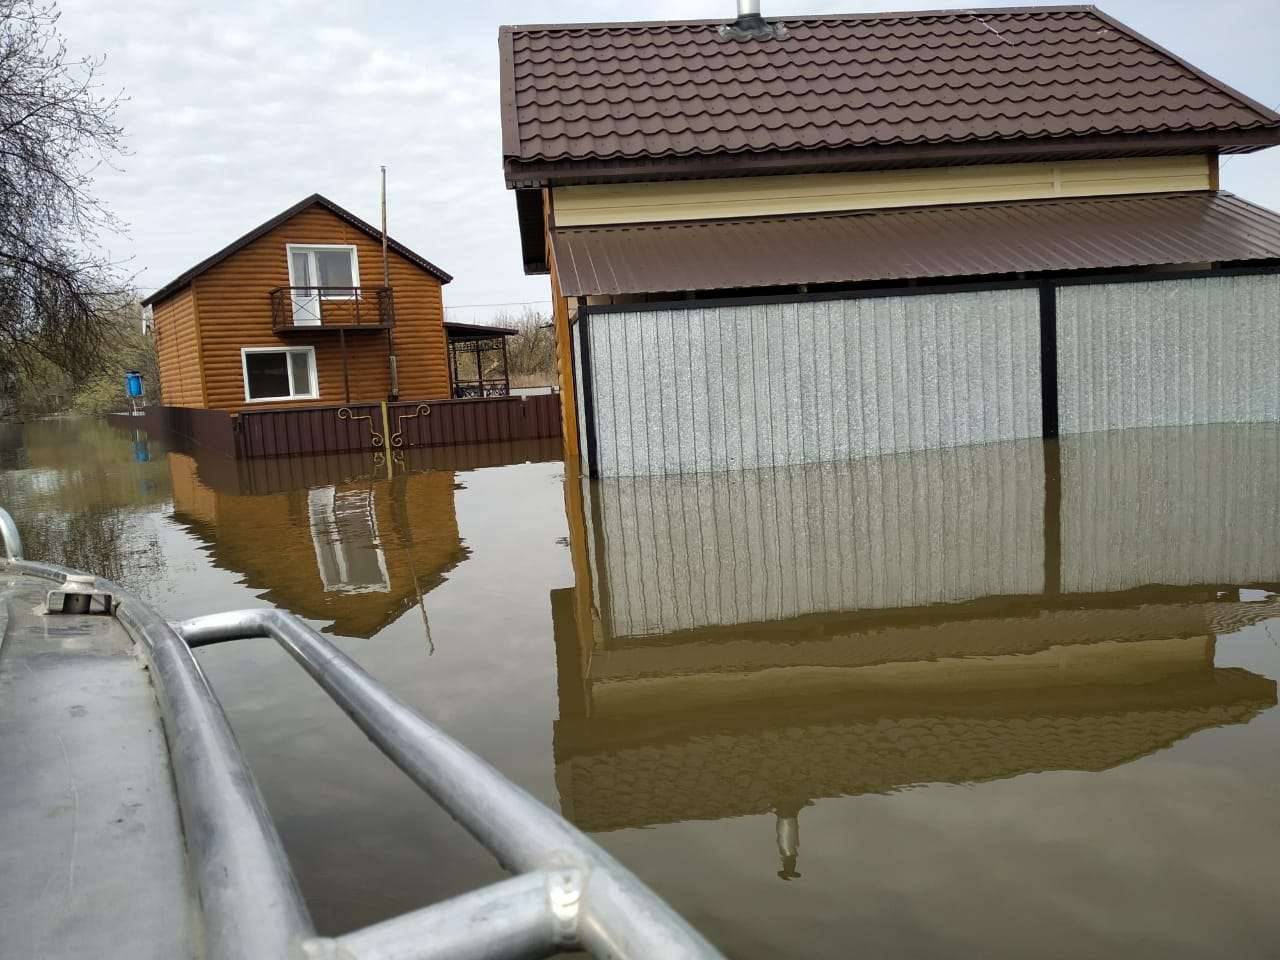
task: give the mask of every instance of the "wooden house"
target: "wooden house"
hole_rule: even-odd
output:
[[[163,406],[233,411],[290,406],[449,398],[451,389],[441,290],[451,276],[395,239],[388,239],[385,279],[381,231],[317,193],[265,222],[148,296],[142,303],[152,311],[151,329],[158,347]]]
[[[1141,426],[1280,420],[1280,215],[1219,190],[1219,158],[1280,143],[1280,116],[1091,6],[1053,6],[763,19],[757,3],[741,2],[737,20],[546,25],[500,28],[504,173],[515,192],[525,271],[551,274],[566,445],[594,476],[687,473],[855,458],[905,450]]]

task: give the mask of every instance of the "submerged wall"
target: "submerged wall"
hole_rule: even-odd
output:
[[[711,475],[619,478],[582,482],[594,618],[604,638],[645,637],[851,611],[888,611],[1001,597],[1087,596],[1146,587],[1196,587],[1212,598],[1219,586],[1280,583],[1280,424],[1250,424],[1148,429],[1072,436],[1050,446],[1035,440],[889,455],[847,463],[787,466]]]

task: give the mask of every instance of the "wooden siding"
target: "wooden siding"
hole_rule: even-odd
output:
[[[1211,162],[1208,156],[1168,157],[1070,161],[1055,163],[992,164],[920,169],[560,187],[554,190],[555,224],[560,227],[621,223],[694,220],[982,202],[1207,190],[1212,189]]]
[[[356,246],[361,285],[382,285],[381,244],[320,206],[313,205],[193,280],[191,289],[155,307],[156,318],[194,290],[204,396],[175,402],[167,393],[164,402],[229,410],[253,410],[345,401],[340,335],[336,332],[275,334],[272,329],[269,290],[289,285],[286,244],[350,244]],[[449,396],[441,283],[393,250],[390,254],[390,277],[397,321],[393,332],[398,363],[400,396],[417,399],[435,399]],[[314,346],[319,385],[319,400],[246,403],[241,360],[241,347]],[[375,331],[347,332],[346,337],[352,402],[380,401],[390,394],[387,333]],[[161,353],[162,382],[175,361]]]
[[[200,363],[200,342],[197,333],[194,291],[188,289],[153,308],[153,337],[155,341],[160,372],[161,401],[165,406],[204,407],[205,402]]]

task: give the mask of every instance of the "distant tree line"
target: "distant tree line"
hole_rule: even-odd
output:
[[[123,132],[116,119],[121,95],[103,92],[98,76],[102,58],[71,56],[59,28],[56,4],[34,0],[0,0],[0,411],[42,400],[47,407],[54,398],[79,396],[109,370],[118,373],[130,335],[125,318],[137,308],[120,267],[101,252],[101,236],[121,231],[120,223],[93,193],[95,172],[123,154]]]

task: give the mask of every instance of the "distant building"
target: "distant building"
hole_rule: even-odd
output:
[[[567,447],[597,475],[691,472],[842,459],[904,450],[1134,426],[1280,419],[1280,215],[1219,190],[1219,158],[1280,143],[1280,117],[1092,7],[1040,7],[760,19],[746,3],[738,20],[501,27],[502,134],[506,183],[515,191],[526,272],[551,274]]]
[[[513,331],[462,326],[458,344],[451,344],[443,312],[442,287],[452,279],[449,274],[394,239],[388,239],[388,285],[383,282],[381,231],[317,193],[260,225],[144,299],[144,321],[157,340],[163,406],[235,411],[381,401],[398,397],[413,401],[477,395],[505,395],[507,379],[502,339]],[[460,368],[455,354],[480,357],[475,345],[487,331],[489,351],[501,362],[490,362],[479,375],[480,383],[454,383],[451,373]]]

